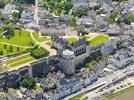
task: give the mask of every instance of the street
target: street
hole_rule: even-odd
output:
[[[82,93],[92,89],[92,87],[97,86],[102,83],[104,82],[106,83],[102,86],[101,87],[101,88],[107,86],[108,84],[112,83],[113,80],[117,79],[117,80],[127,75],[126,71],[127,72],[129,73],[128,69],[129,70],[131,70],[131,72],[134,72],[134,65],[131,65],[123,69],[115,71],[111,74],[109,74],[105,76],[102,78],[98,78],[98,80],[94,83],[91,85],[90,85],[86,88],[82,89],[82,90],[71,95],[63,99],[64,100],[68,100],[75,96],[76,96]],[[98,88],[96,89],[91,92],[90,92],[87,94],[86,95],[88,98],[90,100],[95,96],[100,95],[100,93],[96,93],[100,88]]]

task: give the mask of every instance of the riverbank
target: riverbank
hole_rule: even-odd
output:
[[[102,100],[133,100],[134,96],[133,93],[134,95],[134,86],[131,86],[127,88],[116,93],[112,94],[109,95],[101,99]],[[133,99],[130,99],[131,98]]]

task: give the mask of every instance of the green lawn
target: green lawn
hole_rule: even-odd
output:
[[[65,39],[68,43],[74,43],[78,40],[75,38],[69,38]]]
[[[86,93],[82,93],[78,95],[73,97],[74,98],[68,99],[71,100],[83,100],[81,99],[85,94]]]
[[[12,67],[14,67],[27,63],[35,60],[36,59],[31,56],[29,55],[31,54],[26,54],[22,55],[7,61],[4,63]]]
[[[99,35],[94,38],[88,41],[88,42],[91,47],[96,46],[105,42],[109,40],[109,37],[105,35]]]
[[[39,42],[43,42],[49,40],[47,37],[39,37],[39,35],[40,34],[33,32],[33,37]]]
[[[0,42],[3,42],[17,45],[24,46],[29,46],[27,45],[31,42],[35,43],[34,42],[31,37],[29,33],[30,32],[24,31],[23,31],[15,29],[14,32],[14,36],[12,38],[8,39],[4,37],[0,38]]]
[[[26,49],[22,48],[13,46],[6,45],[6,49],[4,44],[0,44],[0,50],[2,53],[3,54],[0,53],[0,56],[5,56],[17,53],[24,51]],[[12,47],[12,51],[11,49]]]
[[[11,63],[24,59],[28,57],[30,57],[30,55],[29,54],[26,54],[22,55],[13,59],[6,61],[6,64],[10,64]]]
[[[35,43],[32,39],[29,33],[29,32],[22,30],[14,29],[14,36],[9,39],[7,39],[7,38],[3,36],[4,37],[0,37],[0,49],[3,53],[2,55],[0,52],[0,56],[4,56],[11,55],[16,53],[21,52],[25,50],[26,50],[26,49],[29,45],[30,42]],[[41,41],[46,40],[46,38],[42,38],[40,39],[38,35],[39,34],[34,33],[33,34],[37,39],[37,40]],[[12,50],[9,49],[12,47]],[[6,44],[6,49],[5,47]],[[19,46],[21,47],[18,47]]]
[[[30,62],[35,60],[35,58],[31,57],[24,59],[20,61],[16,62],[12,64],[9,65],[12,67],[16,67]]]

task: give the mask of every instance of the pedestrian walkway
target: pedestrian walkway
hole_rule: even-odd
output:
[[[30,48],[29,47],[18,45],[13,44],[4,42],[0,42],[0,44],[8,45],[18,47],[28,49],[26,48]]]

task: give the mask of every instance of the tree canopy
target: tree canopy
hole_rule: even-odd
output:
[[[35,47],[31,49],[30,50],[30,55],[37,59],[47,56],[49,53],[47,50],[41,47],[35,46],[37,47]]]
[[[21,81],[20,82],[20,86],[30,89],[33,89],[35,87],[36,83],[36,79],[34,78],[23,77]]]
[[[35,0],[13,0],[14,3],[27,4],[35,4]]]
[[[43,4],[41,5],[44,7],[52,13],[56,14],[54,15],[68,14],[68,13],[72,7],[72,5],[71,0],[44,0]]]
[[[132,24],[130,23],[134,22],[134,13],[129,13],[128,15],[124,17],[124,22],[127,24]]]

